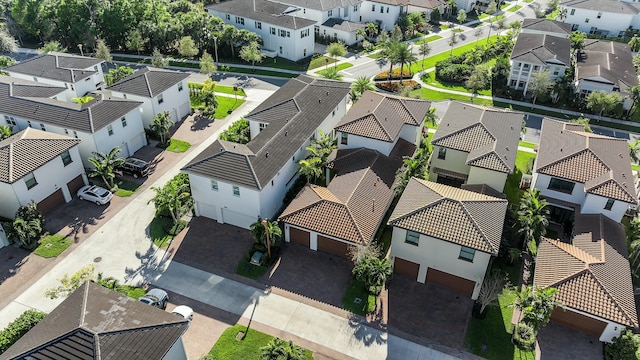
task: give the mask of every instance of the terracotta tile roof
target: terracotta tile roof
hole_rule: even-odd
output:
[[[566,123],[544,118],[542,125],[539,148],[535,172],[561,178],[584,184],[586,192],[630,203],[637,203],[637,197],[634,187],[627,144],[625,140],[584,132],[583,126]]]
[[[413,231],[442,240],[468,247],[494,255],[498,254],[504,219],[507,207],[507,201],[474,192],[415,178],[411,178],[389,220],[389,225]]]
[[[110,90],[150,98],[154,97],[189,77],[189,73],[155,68],[147,67],[137,71],[132,75],[106,88]]]
[[[306,186],[283,212],[279,219],[286,223],[355,243],[366,245],[372,240],[384,216],[394,197],[393,188],[395,181],[395,173],[402,163],[402,155],[410,156],[412,152],[408,153],[392,152],[392,156],[387,157],[373,150],[361,148],[338,151],[336,158],[330,165],[337,173],[327,188],[311,185]],[[413,150],[412,145],[404,148]],[[403,139],[398,143],[407,143]]]
[[[404,124],[415,126],[420,126],[423,122],[425,117],[431,106],[430,101],[419,100],[388,95],[370,91],[367,91],[351,108],[341,121],[336,125],[335,130],[347,133],[388,142],[394,142],[398,137]]]
[[[11,184],[23,178],[26,174],[30,173],[59,156],[64,152],[79,144],[80,140],[66,136],[28,128],[0,142],[0,182]]]
[[[515,160],[523,117],[522,113],[507,111],[475,106],[458,102],[452,101],[440,122],[439,127],[433,137],[431,144],[470,153],[467,159],[467,165],[480,167],[501,172],[511,173],[515,167]]]

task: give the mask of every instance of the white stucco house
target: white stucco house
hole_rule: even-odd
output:
[[[424,14],[425,19],[427,20],[431,19],[431,15],[433,11],[437,8],[442,15],[444,13],[446,1],[442,0],[407,0],[408,9],[408,13],[414,13],[418,12]],[[466,8],[466,6],[462,6],[461,8]],[[457,0],[460,2],[462,0]]]
[[[345,113],[350,87],[349,83],[310,78],[303,74],[288,82],[244,118],[250,121],[251,139],[248,144],[238,144],[218,139],[183,168],[189,176],[196,214],[240,227],[247,228],[260,217],[271,218],[281,210],[285,194],[298,177],[298,161],[307,155],[306,148],[319,131],[329,134]]]
[[[367,23],[372,22],[377,24],[380,30],[391,31],[396,23],[400,15],[407,14],[408,8],[406,1],[398,0],[364,0],[362,3],[361,16],[363,22]]]
[[[634,2],[628,1],[604,0],[569,0],[561,3],[559,8],[563,11],[566,9],[567,16],[563,21],[572,25],[572,30],[577,30],[592,35],[607,37],[622,37],[627,29],[640,29],[640,8]]]
[[[83,96],[90,92],[95,91],[104,84],[104,76],[102,68],[105,60],[94,58],[74,55],[70,54],[52,52],[47,54],[41,55],[18,63],[4,69],[10,76],[17,78],[36,82],[46,84],[65,89],[65,90],[56,96],[58,100],[71,102],[73,98]]]
[[[391,256],[395,273],[407,276],[421,283],[432,283],[464,294],[476,300],[492,257],[498,255],[504,220],[508,203],[506,199],[501,199],[470,191],[415,178],[412,178],[404,191],[387,224],[393,226]]]
[[[524,118],[522,113],[478,106],[452,101],[441,120],[438,128],[432,139],[433,151],[430,158],[429,173],[429,180],[436,182],[458,187],[464,184],[474,185],[485,184],[498,192],[502,192],[508,175],[514,171],[516,156],[522,123]]]
[[[88,183],[87,178],[78,149],[80,140],[75,138],[34,129],[28,128],[0,142],[0,216],[12,219],[20,206],[35,202],[40,212],[46,214],[52,211],[59,205],[70,201],[78,189]]]
[[[0,76],[0,121],[12,128],[14,132],[28,128],[33,128],[57,134],[69,136],[82,140],[78,148],[84,167],[91,167],[87,159],[92,156],[92,152],[108,153],[111,149],[117,146],[121,148],[120,156],[129,157],[136,151],[147,144],[140,112],[140,102],[112,97],[100,92],[92,93],[94,100],[82,105],[54,99],[62,88],[54,88],[49,85],[22,80],[6,76]]]
[[[138,70],[132,75],[108,87],[107,90],[111,92],[113,96],[140,102],[142,103],[140,109],[142,119],[144,127],[148,129],[154,117],[159,113],[170,112],[173,122],[179,122],[191,113],[189,91],[187,83],[188,73],[169,70],[147,67],[143,69]]]
[[[511,69],[508,80],[509,86],[517,90],[521,90],[526,94],[533,75],[545,71],[549,71],[549,78],[554,82],[563,78],[566,71],[572,64],[570,50],[571,45],[569,39],[565,37],[559,37],[547,34],[531,33],[522,32],[518,36],[510,57]]]

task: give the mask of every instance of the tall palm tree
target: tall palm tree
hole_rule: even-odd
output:
[[[0,141],[1,141],[8,138],[12,135],[12,129],[10,126],[0,125]]]
[[[118,166],[125,162],[125,158],[117,157],[121,150],[117,145],[106,154],[99,152],[93,152],[94,157],[89,158],[88,161],[93,165],[94,169],[89,172],[89,177],[93,177],[100,176],[105,184],[110,188],[114,188],[113,180],[115,177],[114,169]]]
[[[263,224],[263,219],[258,218],[258,220],[250,225],[250,233],[256,243],[264,245],[266,248],[267,244],[267,232],[265,227],[265,223],[268,229],[269,235],[269,246],[275,245],[282,237],[282,231],[277,221],[267,221]]]
[[[549,322],[551,314],[555,307],[565,308],[563,304],[553,299],[557,289],[550,287],[542,289],[535,289],[530,286],[528,286],[516,293],[516,302],[512,306],[520,310],[523,321],[532,327],[537,334],[538,330]]]
[[[358,41],[358,37],[360,37],[364,40],[366,36],[366,30],[365,32],[364,28],[358,28],[356,31],[356,41]]]
[[[152,121],[150,126],[151,130],[155,132],[159,137],[162,144],[166,144],[168,141],[167,135],[169,134],[169,130],[174,123],[169,112],[165,110],[165,112],[157,114]]]
[[[637,108],[640,104],[640,86],[638,85],[637,85],[630,88],[629,87],[629,92],[627,96],[631,101],[631,105],[628,112],[628,115],[630,115],[637,110]]]
[[[632,162],[637,164],[640,160],[640,141],[637,139],[632,142],[628,144],[629,150],[629,154],[632,161]]]
[[[626,226],[625,232],[626,234],[627,245],[629,250],[629,259],[633,274],[637,277],[640,266],[639,259],[640,261],[640,220],[636,217],[631,220]]]
[[[375,23],[371,22],[370,22],[365,25],[365,30],[369,37],[372,38],[376,35],[378,31],[378,27]]]
[[[399,50],[403,43],[389,41],[384,44],[384,47],[381,53],[385,61],[389,62],[388,82],[390,85],[391,81],[391,77],[393,73],[393,66],[399,63]]]
[[[400,65],[401,69],[400,74],[400,82],[402,85],[403,78],[404,72],[403,74],[404,65],[417,61],[417,57],[413,52],[411,47],[405,43],[400,43],[397,49],[397,60]]]
[[[189,183],[187,182],[169,181],[162,187],[151,187],[156,193],[149,203],[154,202],[157,212],[168,212],[171,216],[174,224],[178,223],[179,219],[184,213],[194,203],[191,195]]]
[[[546,228],[548,224],[549,209],[547,207],[548,204],[546,200],[540,198],[540,191],[536,189],[530,189],[521,197],[518,213],[518,221],[520,225],[518,232],[524,234],[525,243],[528,247],[529,251],[535,255],[534,251],[542,236],[546,235]]]
[[[628,44],[630,48],[633,52],[637,52],[640,51],[640,38],[636,35],[638,34],[634,34],[634,35],[630,41],[629,40]]]
[[[367,91],[371,91],[375,90],[374,84],[369,77],[365,76],[360,76],[355,79],[352,84],[352,100],[356,100],[360,98],[363,94],[363,93]]]
[[[451,48],[450,51],[450,59],[452,56],[452,52],[454,47],[458,42],[457,33],[452,33],[448,43]]]
[[[33,248],[37,243],[38,238],[42,232],[41,222],[36,220],[29,220],[18,218],[13,221],[12,228],[13,234],[17,237],[18,243],[23,247],[27,249]]]

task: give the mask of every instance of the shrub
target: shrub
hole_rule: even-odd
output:
[[[4,353],[9,348],[45,317],[45,313],[34,310],[28,310],[23,313],[15,320],[8,325],[0,334],[0,354]]]
[[[474,66],[466,64],[457,64],[446,61],[436,63],[436,78],[441,81],[445,82],[449,82],[462,83],[466,81],[474,70]]]
[[[378,82],[377,84],[376,82],[376,87],[383,90],[391,92],[398,92],[400,87],[400,82]],[[420,84],[413,80],[407,80],[402,82],[402,86],[405,87],[409,87],[414,90],[420,88]]]
[[[245,119],[239,119],[228,127],[225,131],[220,134],[219,139],[229,141],[241,144],[247,144],[250,140],[250,132],[249,121]]]
[[[523,349],[529,350],[533,348],[535,344],[536,340],[535,332],[533,327],[523,322],[519,322],[515,327],[513,335],[513,340],[515,344],[519,347]]]
[[[380,73],[373,79],[378,81],[382,80],[386,80],[389,79],[389,71],[385,71]],[[396,79],[400,80],[400,68],[398,68],[400,67],[394,68],[390,78],[392,80]],[[406,78],[410,78],[414,75],[413,74],[409,68],[405,67],[402,73],[403,78],[408,79]]]
[[[612,343],[608,344],[605,344],[605,360],[631,360],[640,359],[640,335],[633,333],[630,329],[626,329],[619,337],[614,338]]]

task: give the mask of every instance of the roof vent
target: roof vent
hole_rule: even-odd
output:
[[[269,153],[270,152],[266,152],[265,157],[267,157],[268,159]]]
[[[623,157],[622,153],[619,153],[619,157],[622,158],[623,158]]]
[[[289,135],[288,134],[288,131],[285,131],[285,136]]]
[[[321,99],[318,99],[318,102],[321,103]]]
[[[560,148],[560,152],[564,151],[562,150],[564,149]]]
[[[507,145],[506,147],[506,151],[509,151],[509,147]]]
[[[221,146],[220,148],[220,152],[222,152],[224,150]]]
[[[376,198],[372,199],[372,212],[376,211],[375,210],[375,199]]]
[[[327,90],[326,95],[329,96],[329,91],[328,92]]]

